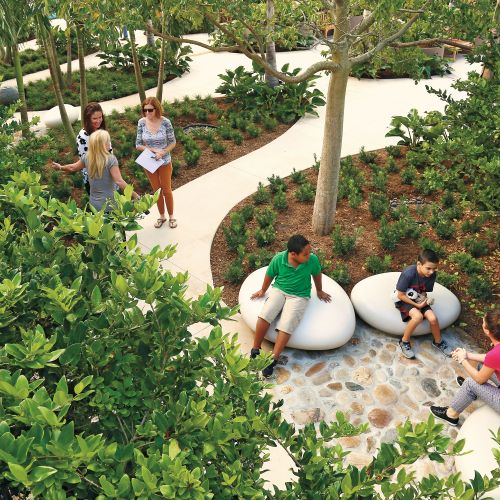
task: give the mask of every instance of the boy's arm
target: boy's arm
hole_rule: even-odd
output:
[[[412,300],[407,296],[405,292],[398,290],[397,289],[398,295],[398,299],[401,301],[414,306],[414,307],[418,309],[422,309],[426,304],[427,306],[427,301],[425,300],[420,303],[417,303]]]
[[[261,289],[253,294],[252,293],[251,299],[254,299],[263,297],[268,289],[272,282],[273,278],[265,274],[265,275]]]
[[[322,290],[322,276],[321,271],[319,274],[315,275],[312,276],[316,289],[318,298],[323,301],[328,302],[332,301],[331,300],[331,296],[327,293]]]

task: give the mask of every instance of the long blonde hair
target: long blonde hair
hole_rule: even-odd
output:
[[[93,179],[96,178],[102,178],[105,166],[108,160],[109,154],[110,136],[108,132],[104,130],[98,129],[90,135],[89,147],[87,155],[88,163],[88,169],[89,177]]]

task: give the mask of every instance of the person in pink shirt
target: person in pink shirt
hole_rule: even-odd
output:
[[[474,400],[479,399],[486,403],[497,412],[500,413],[500,389],[499,385],[500,375],[500,311],[485,313],[482,326],[484,333],[492,343],[493,348],[485,354],[468,353],[463,347],[455,349],[452,354],[453,359],[461,364],[470,376],[467,378],[457,377],[457,381],[461,388],[448,407],[431,406],[430,410],[436,417],[456,426],[458,422],[460,413],[471,404]],[[476,367],[470,361],[475,361],[481,363]]]

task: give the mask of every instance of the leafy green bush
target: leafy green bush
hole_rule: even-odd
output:
[[[393,157],[389,157],[388,161],[386,166],[387,172],[391,173],[395,173],[399,172],[399,168],[396,162]]]
[[[260,228],[264,228],[269,226],[273,226],[276,220],[276,213],[273,209],[269,207],[259,209],[255,210],[254,215],[257,222]]]
[[[244,139],[243,135],[239,132],[237,131],[233,131],[231,135],[231,138],[233,142],[237,145],[241,145]]]
[[[301,202],[309,202],[313,200],[315,195],[315,189],[309,181],[305,181],[304,183],[300,184],[298,188],[295,191],[294,195],[297,200]]]
[[[245,277],[245,273],[243,267],[243,262],[240,256],[238,256],[231,262],[227,270],[224,275],[224,279],[232,283],[241,283]]]
[[[444,271],[438,271],[436,281],[442,285],[447,288],[451,288],[455,286],[458,282],[459,281],[459,277],[457,273],[453,274],[448,273]]]
[[[251,123],[247,126],[246,130],[249,135],[254,138],[259,137],[262,133],[262,129],[259,127]]]
[[[387,212],[389,211],[390,206],[388,197],[382,193],[373,193],[373,192],[369,194],[368,201],[368,205],[370,213],[373,219],[378,219]]]
[[[491,300],[493,296],[493,284],[489,277],[484,275],[481,276],[477,275],[472,275],[469,279],[468,292],[472,297],[478,300],[485,302]]]
[[[372,177],[372,185],[374,189],[380,191],[385,192],[387,187],[387,173],[381,168],[377,167],[373,172]]]
[[[265,249],[262,249],[258,252],[249,254],[247,257],[249,267],[252,271],[257,269],[268,265],[275,254]]]
[[[276,119],[270,116],[265,116],[262,123],[264,127],[267,131],[270,131],[275,130],[278,125],[278,123]]]
[[[288,204],[285,192],[281,189],[275,194],[273,202],[273,206],[276,210],[283,211],[287,209],[288,208]]]
[[[435,241],[425,237],[426,238],[421,238],[419,241],[419,247],[422,249],[429,249],[434,251],[438,256],[438,257],[442,259],[442,258],[446,257],[446,251],[444,247],[442,245]]]
[[[249,204],[248,204],[239,210],[239,213],[242,217],[245,222],[245,223],[249,221],[253,218],[254,214],[254,209],[253,205]]]
[[[259,182],[257,190],[253,195],[253,199],[256,205],[268,203],[271,199],[271,194],[269,190],[260,182]]]
[[[214,142],[211,144],[211,148],[214,153],[218,154],[222,154],[224,153],[226,149],[224,145],[218,142]]]
[[[350,284],[352,280],[349,271],[348,266],[344,263],[338,263],[329,273],[328,271],[328,276],[338,283],[338,284],[342,286],[346,286]]]
[[[233,212],[230,216],[230,225],[223,229],[226,242],[229,248],[234,251],[237,251],[240,246],[244,246],[246,244],[248,237],[248,233],[245,228],[246,226],[246,221],[242,213],[238,212]]]
[[[374,152],[366,152],[364,146],[362,146],[359,153],[359,160],[366,164],[367,165],[376,164],[377,154]]]
[[[389,271],[392,263],[392,258],[390,255],[386,255],[382,258],[376,255],[370,255],[366,260],[365,264],[366,268],[370,273],[375,274],[379,274],[384,273]]]
[[[378,238],[381,245],[385,250],[393,251],[396,247],[399,242],[402,238],[399,222],[389,223],[384,216],[382,217],[380,223],[380,227],[377,233]]]
[[[452,221],[445,218],[443,218],[431,223],[434,230],[438,237],[445,240],[449,240],[453,238],[456,232],[455,226]]]
[[[363,198],[362,192],[359,186],[355,184],[354,179],[349,179],[349,186],[347,196],[349,207],[353,208],[357,208],[362,204]]]
[[[400,171],[401,181],[402,179],[403,184],[410,185],[414,183],[415,180],[416,182],[417,176],[417,170],[413,167],[408,166]]]
[[[291,173],[290,177],[293,183],[298,184],[302,184],[307,180],[305,175],[302,171],[298,171],[294,168]]]
[[[480,274],[484,271],[484,264],[479,260],[466,253],[462,252],[453,253],[449,256],[451,261],[458,265],[459,269],[467,275]]]
[[[464,246],[467,252],[471,254],[474,257],[481,257],[487,255],[489,252],[489,248],[488,243],[486,240],[474,238],[469,238],[464,240]]]
[[[344,256],[349,255],[353,253],[355,248],[356,242],[363,230],[363,228],[359,227],[352,231],[346,234],[341,231],[340,225],[335,225],[334,229],[331,234],[331,237],[333,245],[332,249],[334,255],[340,256]]]
[[[255,238],[256,242],[259,247],[269,245],[275,241],[276,237],[276,232],[273,226],[270,225],[263,228],[257,228],[255,232]]]
[[[201,151],[198,147],[193,149],[185,149],[184,152],[184,158],[186,162],[187,166],[191,167],[197,164],[201,155]]]
[[[285,182],[280,176],[274,174],[267,178],[269,182],[269,188],[272,194],[276,194],[279,191],[285,191],[287,190],[287,186]]]
[[[490,218],[489,213],[485,212],[475,217],[472,221],[467,220],[462,224],[461,228],[463,232],[472,233],[478,233],[482,229],[484,225]]]
[[[400,158],[402,155],[401,147],[396,145],[390,145],[385,147],[385,149],[389,156],[394,159],[395,158]]]

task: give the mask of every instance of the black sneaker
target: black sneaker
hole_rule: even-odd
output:
[[[277,360],[275,358],[272,363],[262,370],[262,375],[266,378],[268,378],[272,376],[274,369],[274,368],[277,364]]]
[[[250,352],[250,357],[251,359],[255,359],[260,353],[260,348],[252,348]]]
[[[439,419],[446,421],[448,423],[453,426],[457,426],[459,419],[457,418],[452,418],[447,415],[447,411],[448,407],[444,407],[432,406],[431,405],[430,410],[433,415]]]
[[[407,358],[408,359],[415,359],[415,354],[411,347],[411,346],[410,342],[406,342],[400,339],[399,343],[403,356]]]
[[[456,379],[458,385],[461,386],[462,386],[465,380],[465,378],[460,376],[457,376]]]
[[[445,340],[442,340],[439,344],[434,341],[432,341],[432,345],[440,351],[447,357],[451,357],[451,354],[453,350],[446,342]]]

